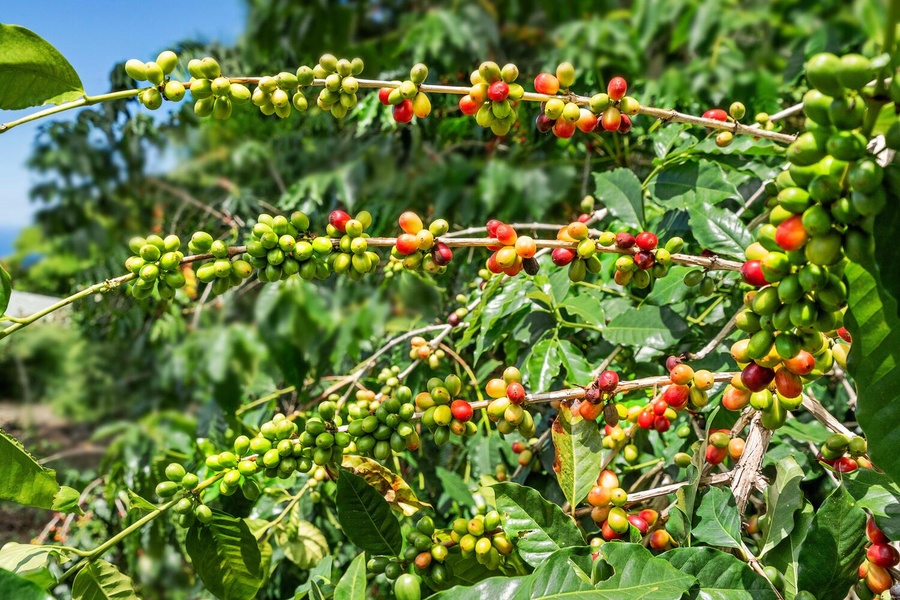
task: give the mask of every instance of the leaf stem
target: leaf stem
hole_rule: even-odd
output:
[[[0,125],[0,134],[4,133],[17,126],[46,117],[77,108],[88,106],[102,102],[106,102],[129,98],[137,96],[144,88],[126,90],[93,96],[89,96],[85,94],[82,98],[55,106]]]

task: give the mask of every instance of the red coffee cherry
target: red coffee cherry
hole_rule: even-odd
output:
[[[597,379],[597,385],[600,390],[607,393],[611,393],[615,391],[619,383],[619,375],[614,371],[606,370],[601,372]]]
[[[672,538],[665,529],[658,529],[651,534],[649,542],[650,546],[655,550],[661,551],[669,549],[671,546]]]
[[[886,569],[896,566],[900,561],[900,553],[891,545],[884,543],[875,543],[868,548],[866,556],[868,561],[873,564]]]
[[[682,360],[675,356],[669,356],[666,360],[666,368],[670,373],[677,365],[682,364]]]
[[[454,418],[461,422],[466,422],[472,419],[473,415],[473,410],[469,402],[459,399],[453,401],[451,404],[451,412]]]
[[[671,421],[667,417],[663,416],[657,416],[654,420],[653,427],[657,432],[662,433],[668,431],[671,425]]]
[[[616,235],[616,239],[615,243],[618,248],[625,249],[629,249],[635,245],[635,238],[632,234],[625,232],[621,232]]]
[[[549,95],[553,95],[558,92],[560,87],[558,79],[553,75],[549,73],[540,73],[535,77],[534,86],[536,92]]]
[[[610,100],[615,101],[621,100],[626,95],[627,89],[627,81],[622,77],[614,77],[609,81],[607,91]]]
[[[455,327],[459,325],[461,321],[460,317],[454,312],[447,317],[447,322],[451,327]]]
[[[632,123],[631,118],[627,115],[621,112],[620,117],[620,123],[617,132],[621,134],[625,134],[630,133],[632,127]]]
[[[543,113],[541,113],[536,116],[535,124],[538,131],[542,133],[548,133],[554,127],[555,121]]]
[[[664,415],[669,406],[665,400],[661,399],[652,403],[652,410],[655,415],[660,416]]]
[[[787,398],[795,398],[801,395],[803,384],[802,379],[797,375],[784,368],[777,370],[774,381],[775,381],[776,388],[781,395]]]
[[[846,328],[842,326],[842,327],[838,328],[837,331],[838,335],[845,341],[848,343],[852,343],[852,338],[849,332]]]
[[[847,456],[842,456],[835,460],[832,467],[839,473],[850,473],[858,469],[858,464],[856,460]]]
[[[432,255],[435,263],[441,266],[446,266],[451,262],[453,254],[451,249],[443,242],[437,241],[432,250]]]
[[[384,105],[390,105],[389,96],[392,90],[392,88],[387,87],[383,87],[379,89],[378,96],[379,101]]]
[[[662,398],[668,405],[677,410],[683,407],[687,404],[690,394],[690,387],[686,385],[673,384],[666,388]]]
[[[491,237],[497,238],[497,228],[504,223],[496,219],[492,219],[487,222],[486,227],[487,232],[490,238]]]
[[[614,107],[608,107],[603,113],[601,119],[601,126],[607,131],[613,132],[618,131],[622,121],[622,116],[619,110]]]
[[[524,442],[517,441],[512,443],[511,448],[515,454],[519,454],[524,451],[527,447]]]
[[[329,216],[329,223],[336,229],[341,232],[345,232],[347,223],[351,218],[349,214],[342,210],[333,210]]]
[[[414,114],[412,101],[405,98],[402,102],[394,106],[392,112],[394,120],[399,123],[408,123],[413,119]]]
[[[642,536],[647,534],[649,528],[649,524],[642,518],[638,515],[628,515],[627,519],[631,525],[637,528]]]
[[[815,367],[815,359],[812,354],[805,350],[802,350],[794,357],[783,361],[784,368],[793,373],[801,376],[808,375]]]
[[[458,104],[460,109],[462,113],[468,116],[475,116],[481,106],[482,105],[473,100],[470,95],[466,95],[461,97]]]
[[[584,401],[579,404],[579,415],[586,420],[593,421],[597,420],[603,412],[603,404],[599,403],[593,403],[589,401]]]
[[[556,121],[552,127],[552,130],[555,136],[562,139],[567,139],[573,136],[577,128],[574,123],[569,123],[561,119]]]
[[[572,262],[576,256],[576,252],[574,250],[567,248],[555,248],[550,255],[553,263],[558,266],[565,266]]]
[[[761,261],[757,260],[747,260],[741,267],[740,272],[743,280],[750,285],[757,287],[761,287],[767,285],[768,283],[765,279],[761,267]]]
[[[639,414],[637,421],[638,426],[643,429],[649,429],[653,427],[654,423],[655,416],[652,411],[644,411]]]
[[[513,382],[507,386],[506,395],[509,399],[511,403],[518,405],[524,402],[526,393],[524,387],[519,382]]]
[[[728,456],[728,452],[727,448],[718,448],[709,444],[706,450],[705,457],[707,462],[713,465],[720,464]]]
[[[781,223],[776,227],[775,240],[776,244],[786,251],[791,251],[800,249],[808,242],[808,235],[802,223],[802,215],[794,215]]]
[[[741,374],[741,381],[748,390],[755,392],[761,391],[769,385],[775,377],[775,373],[773,369],[761,366],[751,361],[743,370]]]
[[[710,109],[703,113],[702,118],[720,121],[726,122],[728,118],[728,115],[726,111],[722,109]]]
[[[487,94],[489,99],[496,102],[500,102],[506,99],[509,94],[509,85],[503,81],[496,81],[489,86]]]
[[[643,250],[650,251],[656,248],[658,244],[658,239],[656,235],[650,232],[645,231],[638,234],[635,239],[637,245]]]
[[[643,250],[636,253],[633,259],[636,266],[642,270],[648,270],[654,266],[655,262],[655,257],[653,253],[647,250]]]
[[[867,519],[866,534],[869,540],[874,544],[888,544],[890,541],[888,537],[883,533],[871,517]]]

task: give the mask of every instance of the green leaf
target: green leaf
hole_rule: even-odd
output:
[[[131,578],[123,574],[111,563],[98,559],[89,563],[79,571],[72,584],[72,594],[73,600],[117,600],[138,599]]]
[[[0,592],[2,592],[4,597],[17,600],[53,600],[52,596],[39,586],[33,582],[8,571],[0,569]]]
[[[668,208],[684,208],[691,204],[716,204],[726,199],[740,197],[739,191],[727,178],[724,170],[715,162],[707,160],[690,161],[668,167],[659,174],[649,186],[652,196],[662,205]]]
[[[333,563],[333,557],[329,554],[311,569],[310,569],[307,581],[297,587],[295,591],[294,600],[303,600],[310,592],[314,581],[324,581],[330,583],[331,579]]]
[[[518,593],[523,584],[527,581],[527,577],[510,577],[500,576],[486,579],[472,586],[460,586],[429,596],[429,600],[471,600],[475,598],[488,598],[492,600],[518,600],[520,597]]]
[[[366,564],[365,553],[361,553],[351,562],[346,571],[339,581],[334,591],[334,600],[365,600],[366,592]]]
[[[644,221],[644,212],[641,182],[630,169],[621,168],[610,171],[595,173],[595,198],[607,207],[611,215],[626,225],[637,228],[642,228]]]
[[[798,573],[798,589],[813,592],[818,600],[843,600],[850,588],[858,579],[857,570],[864,557],[867,540],[864,534],[867,514],[855,503],[852,497],[843,487],[839,487],[823,502],[816,514],[809,532],[800,550]]]
[[[521,597],[533,600],[559,598],[566,598],[572,600],[576,600],[581,598],[588,599],[596,595],[592,585],[589,573],[591,569],[591,551],[587,546],[564,548],[554,553],[539,565],[519,594]]]
[[[20,26],[0,24],[0,109],[14,110],[47,104],[59,104],[81,98],[84,94],[81,80],[68,60],[48,42],[33,32]]]
[[[900,320],[897,316],[897,301],[885,290],[874,264],[865,266],[850,262],[845,271],[848,293],[848,308],[845,321],[853,339],[847,367],[858,388],[857,419],[866,435],[870,458],[896,482],[900,482],[900,454],[896,451],[900,443],[900,429],[896,425],[900,420],[900,399],[896,392],[900,387],[900,369],[897,364],[897,357],[900,352]]]
[[[766,556],[766,563],[776,568],[782,573],[785,583],[785,591],[789,593],[788,597],[793,597],[798,591],[797,573],[798,563],[801,548],[808,534],[815,514],[812,506],[809,502],[805,502],[797,516],[795,525],[790,535],[779,543],[776,547],[768,552]]]
[[[261,555],[257,541],[244,521],[219,511],[213,511],[213,517],[208,524],[195,523],[188,531],[185,543],[186,550],[198,575],[208,591],[222,600],[241,600],[254,597],[263,582],[263,574],[260,569],[261,563]]]
[[[556,505],[545,500],[537,490],[509,482],[493,485],[498,510],[508,516],[504,529],[516,546],[523,560],[533,566],[537,566],[550,555],[557,550],[571,546],[580,546],[584,544],[584,539],[575,523]]]
[[[797,462],[791,457],[787,457],[778,462],[776,466],[776,477],[774,483],[767,488],[765,495],[767,508],[765,514],[760,518],[761,532],[758,555],[762,556],[777,545],[784,539],[789,536],[795,524],[795,513],[802,508],[804,497],[800,487],[804,474]]]
[[[430,585],[434,580],[425,579],[433,589],[442,589],[457,586],[471,586],[479,582],[497,575],[497,571],[492,571],[477,561],[477,557],[473,555],[464,558],[458,549],[451,549],[443,564],[446,568],[447,579],[441,584]]]
[[[0,315],[3,315],[8,307],[11,296],[12,287],[11,284],[11,279],[9,274],[0,264]]]
[[[698,522],[693,525],[692,534],[699,541],[715,546],[741,548],[740,525],[740,518],[733,496],[730,491],[716,487],[710,487],[703,496],[696,512]]]
[[[80,492],[68,486],[61,486],[59,491],[56,493],[51,509],[57,512],[68,513],[74,513],[80,515],[84,515],[83,510],[79,507]]]
[[[655,557],[640,544],[628,543],[610,543],[601,546],[601,553],[615,572],[613,576],[597,584],[596,589],[591,598],[602,600],[669,600],[682,597],[695,583],[694,577],[675,568],[665,560]]]
[[[9,542],[0,549],[0,568],[21,575],[25,575],[29,573],[46,569],[50,562],[50,558],[54,556],[61,564],[69,559],[69,555],[56,549],[45,546]]]
[[[706,202],[698,202],[688,205],[689,221],[691,230],[698,243],[704,248],[717,254],[741,260],[745,249],[754,239],[738,216],[734,212],[717,208]]]
[[[683,319],[669,309],[648,305],[644,305],[637,309],[629,310],[614,317],[607,326],[605,333],[605,337],[610,343],[628,346],[645,346],[659,350],[665,349],[675,344],[687,331],[687,327]]]
[[[464,506],[470,506],[474,505],[474,499],[471,492],[463,480],[457,473],[451,471],[439,465],[436,469],[436,474],[442,485],[442,491],[453,500]]]
[[[842,475],[842,481],[843,485],[851,496],[855,499],[858,507],[869,510],[872,514],[879,528],[892,540],[900,538],[900,487],[887,476],[870,469],[859,469],[853,473]]]
[[[283,550],[288,559],[302,569],[307,569],[318,563],[325,555],[329,554],[329,547],[324,535],[316,526],[306,520],[298,520],[292,527],[290,532],[281,532],[276,536],[278,544]]]
[[[744,562],[732,555],[709,547],[695,547],[691,548],[677,548],[664,553],[658,557],[665,560],[680,571],[696,578],[698,586],[697,598],[704,600],[774,600],[776,596],[768,582],[754,571]]]
[[[556,340],[557,349],[563,365],[566,369],[567,375],[566,380],[570,383],[580,385],[587,385],[592,380],[591,373],[592,368],[581,351],[569,340],[561,339]]]
[[[416,496],[409,484],[399,475],[372,459],[356,455],[345,455],[342,460],[341,466],[366,480],[366,482],[380,492],[386,501],[406,516],[411,516],[422,508],[431,508],[430,504],[420,501]]]
[[[602,436],[595,422],[584,419],[579,415],[572,413],[570,407],[562,403],[557,417],[552,424],[552,437],[556,453],[554,465],[560,487],[573,512],[595,484],[603,463],[602,450]]]
[[[374,554],[387,555],[398,555],[402,547],[402,537],[399,523],[386,500],[362,478],[342,468],[338,477],[336,499],[338,519],[345,534],[350,541],[362,549]]]
[[[129,501],[129,510],[152,511],[158,508],[156,505],[129,489],[127,492]]]
[[[3,467],[0,471],[0,500],[8,500],[25,505],[48,509],[52,509],[56,495],[61,489],[56,480],[55,471],[42,467],[32,455],[15,439],[0,429],[0,463]]]
[[[666,523],[666,529],[679,544],[690,546],[690,535],[695,503],[699,488],[700,475],[705,458],[699,452],[694,455],[691,464],[688,468],[688,477],[689,485],[681,487],[675,492],[676,500],[675,505],[671,508],[668,521]],[[715,409],[706,420],[709,428],[718,409]]]
[[[597,298],[588,294],[583,294],[578,296],[568,297],[559,306],[571,315],[579,318],[582,322],[601,328],[605,325],[605,312],[603,306]],[[680,287],[685,287],[682,283]]]
[[[689,295],[690,289],[683,282],[684,275],[688,272],[695,269],[688,267],[673,265],[669,270],[665,277],[656,279],[650,292],[646,297],[645,301],[652,305],[661,306],[668,306],[682,301]]]
[[[536,391],[549,389],[551,382],[558,376],[562,362],[561,358],[556,350],[553,338],[545,338],[534,346],[525,362],[525,367],[523,375],[525,382],[531,389]]]

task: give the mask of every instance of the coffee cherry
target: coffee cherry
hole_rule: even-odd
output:
[[[627,91],[627,83],[625,79],[621,77],[614,77],[608,82],[607,93],[610,99],[614,101],[619,101],[624,97]]]
[[[518,405],[523,403],[526,395],[524,387],[519,382],[513,382],[508,385],[505,392],[506,397],[514,404]]]
[[[473,416],[473,411],[470,403],[464,400],[455,400],[451,405],[451,411],[455,419],[461,422],[467,422],[471,420]]]
[[[674,384],[685,385],[691,382],[694,376],[694,370],[689,365],[681,363],[674,366],[670,373],[670,379]]]
[[[551,256],[552,262],[557,266],[565,266],[571,263],[576,257],[576,252],[568,248],[556,248],[552,251]]]
[[[405,99],[401,103],[394,106],[392,114],[395,121],[399,123],[409,123],[414,115],[412,100]]]
[[[615,107],[609,107],[603,112],[601,120],[601,126],[607,131],[615,132],[619,130],[622,122],[622,116],[619,110]]]
[[[549,73],[539,73],[534,80],[534,88],[537,93],[552,95],[556,94],[560,88],[560,83],[556,76]]]
[[[739,120],[743,119],[746,113],[746,109],[742,102],[733,102],[729,108],[729,113],[732,118],[739,121]]]
[[[890,542],[889,538],[882,532],[875,522],[874,519],[870,517],[867,521],[866,530],[866,534],[869,540],[873,544],[889,544]]]
[[[720,109],[711,109],[706,111],[702,114],[702,118],[725,122],[728,120],[728,114],[724,110]]]
[[[716,135],[715,141],[716,145],[721,148],[724,148],[730,145],[734,141],[734,136],[732,132],[728,131],[723,131]]]

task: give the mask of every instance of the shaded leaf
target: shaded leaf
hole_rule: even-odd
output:
[[[68,486],[61,486],[59,491],[56,493],[51,509],[57,512],[68,513],[74,513],[80,515],[84,515],[83,511],[79,505],[80,492]]]
[[[584,539],[574,522],[556,505],[545,500],[537,490],[509,482],[493,485],[498,510],[507,516],[504,529],[517,548],[523,560],[532,566],[536,566],[554,552],[564,547],[584,545]]]
[[[675,568],[665,560],[655,557],[640,544],[628,543],[612,543],[601,546],[601,553],[615,572],[610,578],[598,583],[592,598],[607,600],[668,600],[679,598],[693,586],[695,581],[694,577]]]
[[[718,208],[705,201],[689,204],[688,211],[691,230],[698,243],[705,249],[721,255],[737,259],[743,258],[745,249],[754,239],[738,216],[734,212]]]
[[[539,599],[562,598],[574,599],[595,597],[596,592],[594,591],[589,573],[591,569],[591,549],[585,546],[562,549],[554,553],[539,565],[520,592],[521,597],[535,600]]]
[[[325,555],[329,554],[329,547],[324,535],[316,526],[306,520],[300,520],[292,525],[290,532],[280,532],[277,536],[277,541],[288,559],[302,569],[307,569],[319,562]]]
[[[333,600],[364,600],[366,595],[366,564],[365,553],[361,553],[352,561],[336,586],[334,592]]]
[[[338,479],[336,500],[338,519],[345,534],[350,541],[361,548],[374,554],[398,555],[402,546],[402,539],[399,522],[391,510],[389,503],[371,486],[362,478],[345,469],[341,469]]]
[[[554,467],[562,491],[573,511],[595,484],[600,472],[603,460],[602,451],[602,436],[596,422],[584,419],[579,415],[573,414],[569,406],[561,403],[558,415],[552,425],[552,437],[556,453]]]
[[[761,537],[758,547],[758,555],[762,556],[777,545],[791,533],[795,524],[795,513],[802,508],[804,497],[800,487],[804,474],[797,462],[791,457],[787,457],[778,462],[776,466],[776,477],[774,483],[768,487],[765,493],[766,505],[766,512],[760,519]]]
[[[222,600],[240,600],[253,597],[262,584],[263,578],[261,571],[261,556],[257,541],[244,521],[214,509],[212,518],[208,524],[195,523],[188,531],[185,543],[185,547],[195,569],[207,590]]]
[[[302,600],[308,596],[312,587],[314,581],[320,582],[324,581],[330,583],[331,579],[333,563],[333,556],[327,555],[309,571],[307,581],[297,587],[295,591],[294,600]]]
[[[709,487],[696,510],[697,521],[693,525],[692,534],[696,539],[709,545],[734,548],[741,548],[740,527],[740,518],[733,496],[730,491],[716,487]]]
[[[38,545],[22,544],[15,542],[9,542],[0,549],[0,568],[21,575],[45,569],[50,563],[50,557],[56,558],[61,563],[69,559],[69,555],[53,548]]]
[[[133,585],[131,578],[123,574],[112,564],[103,560],[98,559],[89,563],[79,571],[72,585],[72,600],[125,600],[138,598]]]
[[[57,104],[78,99],[84,95],[83,87],[79,77],[72,66],[64,56],[45,40],[33,32],[20,26],[0,24],[0,109],[14,110],[47,104]]]
[[[52,596],[44,589],[28,579],[19,576],[6,570],[0,569],[0,590],[5,597],[17,600],[53,600]]]
[[[795,525],[790,535],[779,543],[776,547],[768,552],[766,556],[766,563],[776,568],[782,573],[785,584],[785,591],[789,593],[789,598],[798,592],[797,570],[800,551],[805,540],[810,530],[810,527],[815,516],[815,512],[810,502],[804,502],[803,506],[797,515]]]
[[[655,200],[667,208],[685,208],[692,204],[704,204],[713,205],[729,198],[740,197],[739,191],[728,179],[724,170],[715,162],[707,160],[685,162],[664,168],[651,183],[649,188]]]
[[[563,365],[566,369],[567,375],[566,380],[570,383],[580,385],[586,385],[592,380],[591,373],[592,368],[581,351],[569,340],[561,339],[556,340],[556,346]]]
[[[525,383],[534,390],[544,390],[549,389],[551,383],[558,375],[560,371],[562,360],[557,350],[555,342],[552,338],[545,338],[534,346],[526,360],[523,375]]]
[[[619,220],[626,225],[637,228],[642,228],[644,221],[643,194],[640,181],[630,169],[620,168],[610,171],[595,173],[595,198],[608,208],[610,215]]]
[[[774,600],[776,596],[768,582],[749,567],[749,565],[730,554],[708,547],[696,547],[692,548],[677,548],[664,553],[658,557],[665,560],[680,571],[696,578],[698,587],[697,598],[704,600]]]
[[[51,509],[54,504],[55,495],[61,490],[56,480],[55,471],[42,467],[32,455],[15,439],[0,429],[0,463],[3,467],[0,471],[0,500],[8,500],[21,504],[40,508]]]
[[[614,317],[605,330],[604,336],[610,343],[628,346],[645,346],[660,350],[665,349],[675,344],[687,331],[687,327],[683,319],[671,310],[649,305],[644,305],[637,309],[626,311]]]
[[[848,492],[856,501],[857,506],[871,512],[879,528],[892,540],[900,538],[900,487],[886,475],[870,469],[858,469],[857,471],[842,476],[842,484]]]
[[[370,485],[380,492],[386,501],[406,516],[411,516],[422,508],[431,508],[430,504],[423,502],[418,499],[410,486],[403,478],[375,460],[357,455],[345,455],[342,460],[341,466],[346,469],[361,477]]]

